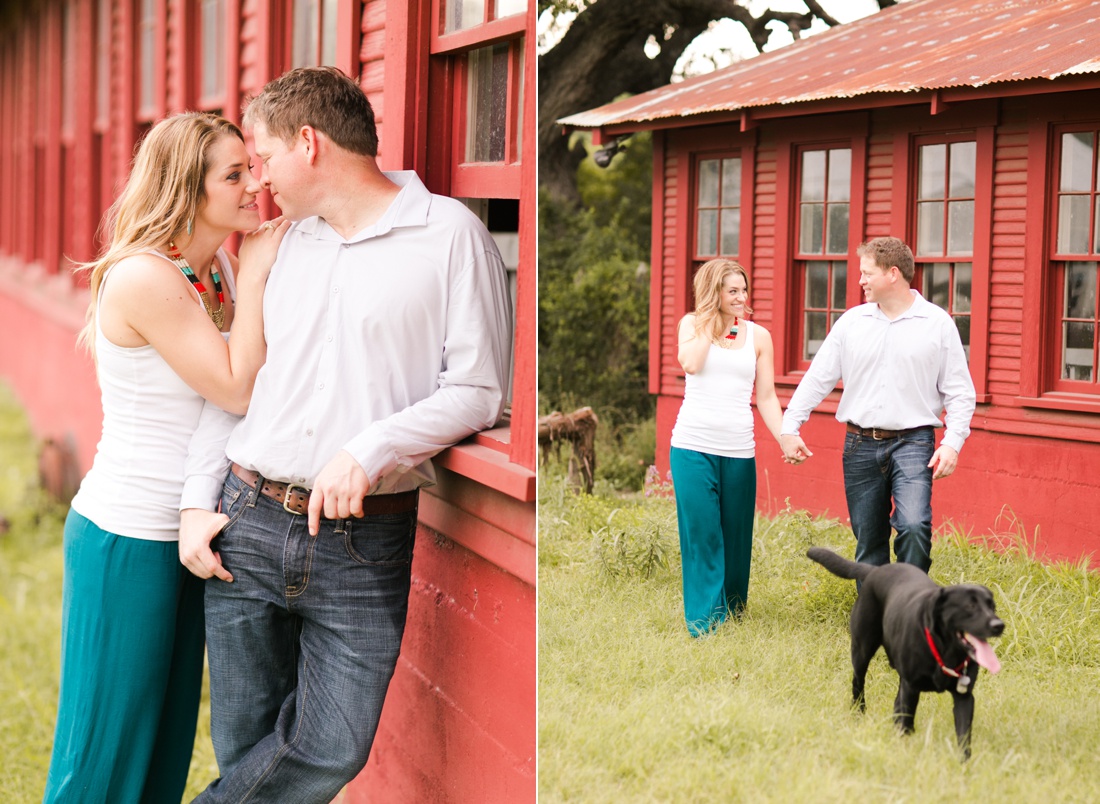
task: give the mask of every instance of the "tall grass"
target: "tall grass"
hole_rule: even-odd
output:
[[[0,517],[7,525],[0,524],[0,702],[0,802],[7,804],[29,804],[41,801],[48,768],[56,713],[59,675],[62,572],[62,527],[66,510],[48,501],[38,487],[35,444],[27,422],[8,390],[0,383]],[[203,703],[185,799],[189,801],[218,775],[209,734],[209,706],[204,684]]]
[[[942,585],[968,580],[989,585],[1008,628],[995,646],[1004,666],[997,676],[983,672],[977,683],[972,760],[963,764],[956,749],[950,695],[922,696],[913,736],[900,737],[891,720],[897,677],[880,651],[869,670],[866,715],[852,712],[847,617],[855,597],[854,584],[831,575],[805,557],[806,547],[818,543],[850,556],[854,548],[850,529],[791,510],[772,520],[757,518],[748,606],[742,618],[701,639],[689,639],[683,619],[674,503],[662,497],[575,496],[558,477],[542,477],[540,490],[539,653],[540,802],[727,802],[934,801],[1100,802],[1100,772],[1095,759],[1100,730],[1100,577],[1083,566],[1047,566],[1031,560],[1022,549],[996,552],[957,533],[940,534],[935,543],[931,576]],[[606,542],[615,537],[639,545],[660,544],[670,558],[668,567],[643,574],[645,551],[615,551]],[[621,567],[609,572],[608,562],[617,558]]]

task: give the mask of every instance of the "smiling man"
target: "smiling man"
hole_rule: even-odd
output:
[[[461,202],[429,193],[414,172],[383,173],[375,162],[378,145],[372,108],[357,83],[333,68],[301,68],[270,82],[244,114],[263,166],[261,179],[293,226],[287,231],[267,285],[264,309],[267,363],[260,369],[247,414],[237,423],[210,409],[192,443],[183,501],[180,552],[183,563],[206,583],[205,600],[211,687],[212,737],[221,775],[196,801],[330,802],[367,762],[386,691],[397,660],[406,618],[419,486],[432,482],[431,456],[478,430],[495,425],[503,410],[510,357],[510,304],[503,263],[488,230]]]
[[[791,399],[783,419],[781,442],[786,462],[799,465],[812,455],[798,432],[814,408],[843,380],[844,387],[835,417],[847,426],[843,457],[844,481],[850,520],[857,542],[855,561],[875,565],[889,564],[891,528],[897,531],[894,548],[898,561],[930,569],[932,481],[953,474],[975,409],[975,392],[958,330],[950,315],[910,287],[916,270],[911,250],[898,238],[882,236],[860,246],[860,283],[867,303],[848,310],[836,321]],[[946,426],[939,448],[935,448],[935,429]]]

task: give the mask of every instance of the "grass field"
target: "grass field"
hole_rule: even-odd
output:
[[[26,420],[7,389],[0,384],[0,515],[7,524],[0,524],[0,702],[0,802],[7,804],[30,804],[41,800],[48,768],[56,711],[59,670],[62,573],[62,528],[65,510],[47,502],[37,488],[35,445]],[[209,737],[208,701],[205,693],[185,801],[191,800],[218,774]]]
[[[955,744],[950,695],[922,695],[914,734],[903,738],[892,726],[892,707],[898,681],[881,651],[869,670],[866,715],[852,712],[847,616],[855,596],[854,584],[832,576],[804,556],[807,546],[820,543],[850,557],[855,546],[849,529],[792,511],[771,520],[758,518],[748,605],[743,618],[702,639],[689,639],[683,620],[674,503],[660,498],[576,497],[559,478],[543,476],[539,491],[539,804],[558,802],[1100,802],[1100,694],[1100,575],[1081,566],[1043,566],[1015,548],[998,553],[952,533],[937,537],[931,576],[939,583],[980,582],[992,588],[1007,632],[993,643],[1004,666],[997,676],[983,671],[977,682],[972,760],[962,764]]]

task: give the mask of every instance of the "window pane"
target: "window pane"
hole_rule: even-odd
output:
[[[805,316],[804,359],[811,360],[818,352],[827,334],[827,314],[822,312],[807,312]]]
[[[96,112],[97,122],[106,123],[110,114],[110,77],[111,33],[111,5],[109,0],[100,0],[99,6],[97,28],[97,40],[96,81],[97,89]]]
[[[920,173],[918,199],[938,199],[944,197],[945,184],[946,156],[946,144],[941,144],[922,146],[920,150]]]
[[[1057,247],[1058,253],[1077,254],[1083,254],[1088,253],[1089,206],[1090,202],[1090,196],[1084,195],[1060,196],[1059,201]]]
[[[494,18],[500,18],[526,12],[528,4],[527,0],[494,0]]]
[[[1094,319],[1096,312],[1096,290],[1097,264],[1092,262],[1068,262],[1066,266],[1065,295],[1064,318],[1075,318]]]
[[[803,153],[802,166],[802,182],[801,201],[824,201],[826,155],[826,151],[807,151]]]
[[[508,43],[499,43],[495,45],[471,51],[468,55],[468,97],[466,162],[503,162],[505,157],[505,140],[507,112]]]
[[[698,206],[718,206],[719,177],[720,160],[703,160],[699,162],[698,181]]]
[[[925,266],[923,295],[934,304],[946,310],[950,310],[950,293],[951,265],[947,263],[934,263]]]
[[[522,161],[522,150],[524,123],[524,93],[525,71],[525,37],[521,37],[513,46],[518,49],[519,56],[518,63],[518,89],[516,107],[513,114],[516,134],[515,139],[515,152],[517,156],[517,160]]]
[[[1060,192],[1089,192],[1092,188],[1090,184],[1093,162],[1093,132],[1063,133],[1060,178]]]
[[[292,50],[292,67],[317,66],[318,53],[316,53],[318,12],[317,0],[295,0],[293,13]]]
[[[943,202],[924,202],[917,205],[917,255],[943,255]]]
[[[953,312],[960,313],[969,313],[971,309],[972,265],[968,263],[960,263],[955,266],[955,284]]]
[[[140,96],[142,109],[147,109],[155,104],[155,62],[156,8],[155,0],[143,0],[142,5],[141,38],[141,92]]]
[[[828,204],[827,253],[834,254],[843,254],[848,252],[849,206],[846,202],[839,204]]]
[[[832,263],[833,275],[832,296],[830,300],[830,307],[833,309],[845,309],[846,303],[847,265],[845,262],[838,261]]]
[[[1100,252],[1100,194],[1096,198],[1098,199],[1095,205],[1094,241],[1093,250],[1095,252]]]
[[[829,151],[828,201],[850,201],[851,169],[851,149],[835,149]]]
[[[976,142],[960,142],[950,144],[950,196],[955,197],[971,197],[975,196]]]
[[[721,203],[725,206],[741,206],[741,160],[736,158],[722,160],[722,182]]]
[[[974,223],[974,201],[956,201],[948,203],[948,225],[947,254],[954,255],[971,255],[973,251]]]
[[[698,214],[697,243],[697,254],[702,255],[713,256],[717,254],[717,234],[718,214],[717,210],[700,210]]]
[[[800,252],[811,254],[823,254],[824,204],[802,204],[800,220]]]
[[[967,360],[969,360],[971,339],[971,320],[970,316],[954,316],[954,320],[960,335],[960,339],[962,343]]]
[[[224,92],[225,57],[224,12],[222,0],[203,0],[201,9],[202,51],[202,96],[206,99],[218,97]]]
[[[444,33],[448,33],[461,30],[482,24],[485,20],[485,0],[445,0],[446,6],[445,26]]]
[[[721,242],[719,254],[727,256],[739,256],[740,209],[734,208],[722,209],[720,218],[721,226]]]
[[[805,307],[809,308],[828,309],[829,275],[829,263],[821,261],[807,262],[806,275]]]
[[[1065,322],[1064,327],[1064,337],[1062,378],[1071,380],[1092,381],[1093,377],[1092,365],[1094,338],[1094,325],[1091,321],[1087,323],[1077,322]]]
[[[338,0],[323,0],[321,28],[321,58],[320,65],[335,65],[336,59],[337,15]]]

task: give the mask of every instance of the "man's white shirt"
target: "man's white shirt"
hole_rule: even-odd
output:
[[[346,240],[318,216],[295,223],[285,235],[265,290],[264,311],[267,358],[257,377],[248,413],[241,419],[208,404],[191,443],[181,508],[215,508],[231,460],[272,480],[311,486],[318,473],[341,450],[347,450],[363,466],[375,494],[410,490],[435,479],[429,458],[474,432],[495,425],[504,409],[511,354],[511,305],[503,263],[490,234],[472,212],[456,200],[429,193],[412,170],[385,174],[402,189],[378,222]]]

